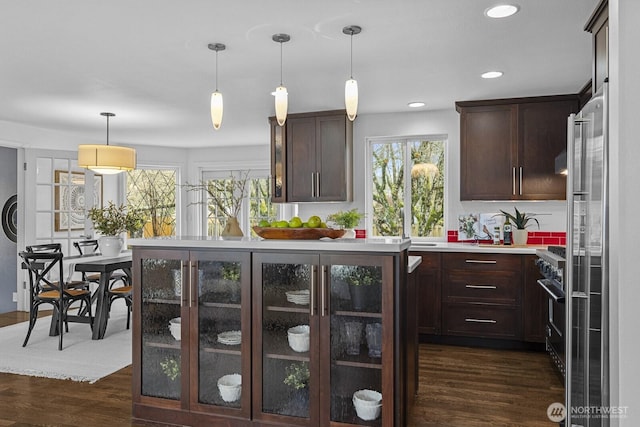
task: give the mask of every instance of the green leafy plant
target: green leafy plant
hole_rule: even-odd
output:
[[[358,212],[358,209],[352,209],[347,211],[341,211],[331,214],[327,216],[327,222],[331,222],[335,224],[341,228],[348,229],[353,228],[358,225],[365,215],[362,213]]]
[[[302,362],[300,363],[294,363],[290,365],[285,368],[285,373],[286,375],[283,383],[297,390],[302,389],[308,386],[310,374],[307,363]]]
[[[180,362],[173,357],[167,357],[163,361],[159,362],[163,372],[172,382],[180,375]]]
[[[240,280],[240,264],[236,262],[228,262],[223,264],[222,269],[222,278],[231,281],[236,282]]]
[[[124,205],[116,206],[113,201],[109,201],[108,206],[104,208],[99,208],[95,207],[89,210],[88,216],[92,221],[95,229],[105,236],[116,236],[126,231],[132,234],[142,229],[145,222],[145,218],[142,212],[132,209],[127,209]]]
[[[382,278],[381,274],[381,270],[379,267],[371,266],[353,266],[344,265],[342,266],[333,266],[331,271],[333,276],[340,279],[349,284],[356,286],[364,285],[365,286],[381,283]]]
[[[502,215],[509,219],[517,229],[524,229],[528,226],[529,222],[535,222],[539,229],[539,221],[535,218],[536,214],[527,213],[518,211],[518,209],[514,207],[515,215],[512,214],[505,211],[501,210]]]

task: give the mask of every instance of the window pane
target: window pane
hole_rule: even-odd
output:
[[[250,180],[249,215],[249,220],[251,228],[262,220],[270,221],[276,218],[276,207],[271,203],[270,186],[270,182],[268,177],[263,178],[255,178]],[[255,232],[251,231],[251,235],[255,237]]]
[[[445,142],[440,136],[433,140],[427,137],[418,139],[414,137],[389,141],[374,141],[371,145],[371,197],[372,218],[370,236],[401,236],[403,215],[408,221],[405,232],[412,237],[442,237],[444,232]],[[410,212],[403,212],[406,205]],[[410,174],[405,174],[405,170],[409,170]]]
[[[175,235],[176,215],[176,171],[167,169],[137,169],[127,173],[127,204],[129,208],[143,211],[147,221],[142,232],[144,237],[163,236]]]
[[[372,202],[373,214],[371,235],[376,236],[398,236],[402,234],[401,210],[404,206],[404,144],[397,142],[372,144]]]
[[[444,219],[444,141],[416,141],[411,143],[411,237],[438,237],[443,235]]]
[[[233,207],[237,205],[237,199],[234,198],[234,190],[237,185],[234,185],[234,179],[230,178],[215,178],[206,181],[207,189],[207,235],[216,237],[220,236],[225,226],[228,217],[233,215],[234,211]],[[211,194],[215,194],[216,198],[211,197]]]

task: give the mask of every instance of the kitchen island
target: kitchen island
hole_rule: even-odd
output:
[[[133,388],[133,415],[135,419],[181,425],[257,426],[262,425],[297,426],[342,425],[401,426],[406,425],[406,411],[415,392],[415,322],[409,320],[414,313],[406,309],[408,301],[414,301],[412,280],[407,280],[408,265],[415,269],[420,259],[408,257],[409,239],[351,239],[304,241],[287,240],[187,238],[131,239],[128,243],[133,249],[134,303]],[[381,405],[367,408],[357,407],[352,394],[363,389],[382,393]]]

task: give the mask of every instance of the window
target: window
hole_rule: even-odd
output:
[[[129,208],[143,211],[146,216],[147,221],[142,231],[143,237],[171,236],[176,234],[176,188],[177,174],[175,169],[137,169],[127,173],[127,204]]]
[[[223,196],[217,198],[222,204],[216,203],[209,193],[205,194],[206,200],[205,204],[207,208],[206,215],[206,224],[207,236],[219,237],[226,224],[230,205],[235,200],[240,201],[238,218],[240,227],[245,235],[249,235],[248,230],[253,236],[252,226],[257,225],[260,220],[265,219],[270,221],[277,217],[277,207],[271,203],[269,171],[220,171],[203,173],[203,182],[207,187],[209,192],[213,191]],[[244,191],[241,195],[242,181],[246,178]]]
[[[367,190],[368,234],[373,237],[402,235],[403,221],[406,225],[405,233],[413,238],[435,238],[444,236],[445,154],[446,136],[432,136],[374,139],[369,140],[369,175]]]

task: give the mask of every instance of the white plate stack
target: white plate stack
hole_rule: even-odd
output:
[[[302,305],[308,305],[310,298],[309,290],[298,290],[296,291],[287,291],[286,293],[287,301],[295,304]]]
[[[237,345],[241,343],[241,331],[237,330],[238,331],[232,331],[222,332],[218,334],[218,342],[225,345]]]

